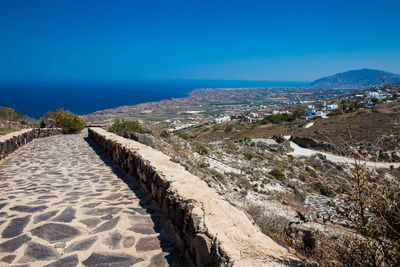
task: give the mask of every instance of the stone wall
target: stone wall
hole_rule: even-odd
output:
[[[169,157],[161,152],[152,148],[131,140],[123,138],[100,128],[89,128],[89,139],[110,157],[123,169],[142,184],[170,222],[189,255],[197,266],[273,266],[300,265],[299,261],[283,247],[261,232],[250,220],[245,213],[232,206],[212,189],[202,180],[188,172],[180,165],[171,161]]]
[[[55,135],[62,134],[62,130],[57,128],[45,128],[41,129],[27,129],[20,131],[11,133],[0,137],[0,160],[4,159],[8,155],[12,153],[20,147],[30,142],[34,139],[38,138],[51,136]]]
[[[334,153],[340,155],[353,155],[352,151],[348,148],[345,146],[338,146],[328,142],[322,141],[317,140],[310,137],[291,136],[290,141],[291,141],[304,148],[315,148],[320,149]]]

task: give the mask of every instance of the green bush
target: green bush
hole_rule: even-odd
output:
[[[312,188],[316,191],[322,195],[329,197],[334,197],[335,195],[335,193],[329,188],[324,185],[320,182],[316,182],[312,184]]]
[[[261,120],[261,124],[266,124],[271,123],[276,124],[280,123],[284,121],[291,121],[294,119],[292,115],[288,113],[280,113],[282,114],[271,115],[264,117],[262,121]]]
[[[197,143],[195,146],[195,151],[200,154],[203,155],[207,155],[209,152],[208,148],[201,144]]]
[[[0,106],[0,121],[16,121],[22,118],[19,112],[15,112],[13,108],[3,107]]]
[[[225,128],[224,132],[227,133],[231,133],[233,130],[233,126],[231,125],[227,125]]]
[[[309,172],[305,171],[301,171],[303,172],[300,172],[299,178],[302,182],[303,181],[307,180],[310,176]]]
[[[170,132],[169,132],[166,130],[162,130],[160,134],[161,136],[165,138],[169,138],[171,136]]]
[[[139,122],[132,120],[133,121],[118,120],[115,120],[113,124],[108,128],[108,130],[118,135],[122,136],[126,133],[130,133],[134,132],[141,133],[147,133],[147,132],[139,123]]]
[[[61,109],[56,112],[48,112],[47,117],[53,119],[56,123],[56,127],[58,127],[62,129],[63,133],[68,134],[75,134],[80,133],[85,127],[86,129],[86,122],[81,118],[79,116],[68,111],[63,111],[65,110]]]
[[[210,164],[206,162],[202,161],[198,164],[199,169],[200,168],[206,168],[210,167]]]
[[[253,152],[249,151],[245,151],[243,154],[244,156],[247,160],[251,160],[256,156]]]
[[[275,178],[282,181],[285,180],[286,176],[285,175],[280,169],[276,168],[272,169],[269,173],[271,175]]]
[[[177,132],[174,134],[185,140],[189,139],[189,134],[186,132]]]
[[[212,126],[212,133],[214,133],[218,131],[219,129],[219,127],[218,126],[214,126],[213,128]]]

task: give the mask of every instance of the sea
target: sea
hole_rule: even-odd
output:
[[[309,83],[303,82],[257,81],[219,80],[157,80],[155,81],[111,82],[60,82],[4,83],[0,83],[0,106],[10,107],[24,115],[37,119],[43,116],[49,111],[55,111],[61,108],[68,110],[76,114],[83,115],[91,113],[100,110],[108,109],[126,105],[133,105],[141,103],[157,101],[168,99],[186,97],[192,91],[199,88],[236,88],[259,87],[298,87],[305,86]]]

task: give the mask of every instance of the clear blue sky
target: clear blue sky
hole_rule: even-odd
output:
[[[316,1],[298,0],[289,1],[215,0],[154,1],[150,0],[111,1],[65,0],[0,0],[0,81],[21,81],[26,82],[39,79],[74,79],[82,81],[107,80],[164,79],[218,79],[296,81],[310,81],[323,76],[352,69],[366,68],[377,68],[400,74],[400,0],[361,1],[355,0],[320,0]]]

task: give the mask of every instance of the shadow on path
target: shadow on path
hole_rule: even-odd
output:
[[[153,230],[159,234],[158,238],[160,242],[162,250],[171,254],[165,255],[165,258],[171,266],[188,266],[184,262],[184,250],[176,244],[176,241],[174,237],[173,231],[168,225],[164,216],[158,208],[158,204],[153,201],[149,195],[137,181],[132,176],[128,174],[122,169],[107,155],[100,149],[87,137],[83,138],[100,158],[112,171],[112,172],[126,184],[139,199],[139,204],[142,208],[135,209],[135,211],[142,215],[149,215],[154,223]]]

